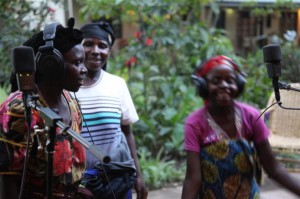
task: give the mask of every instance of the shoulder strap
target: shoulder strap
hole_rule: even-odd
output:
[[[81,130],[82,126],[82,116],[79,105],[76,99],[72,96],[71,95],[68,91],[64,90],[63,93],[65,97],[68,102],[68,104],[70,108],[72,120],[72,126],[71,128],[77,132],[79,132]]]

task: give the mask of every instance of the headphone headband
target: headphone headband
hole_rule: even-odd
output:
[[[65,73],[65,68],[63,55],[54,46],[54,42],[56,34],[56,30],[57,28],[60,24],[56,22],[46,25],[43,31],[43,40],[45,41],[45,45],[44,46],[40,46],[38,50],[39,50],[36,56],[36,63],[37,73],[41,75],[45,78],[45,77],[58,78],[62,77]]]

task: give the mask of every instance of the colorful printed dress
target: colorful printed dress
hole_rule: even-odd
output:
[[[202,163],[201,161],[202,175],[202,189],[200,193],[200,198],[207,199],[220,199],[224,198],[233,199],[238,199],[259,198],[259,188],[256,182],[252,173],[251,165],[247,164],[247,159],[242,148],[235,141],[229,140],[228,141],[220,142],[211,145],[204,148],[201,153]]]
[[[201,122],[201,127],[196,127],[196,123],[195,120],[188,119],[188,125],[194,124],[192,125],[197,128],[187,127],[186,131],[192,132],[185,139],[185,148],[189,150],[196,150],[192,145],[188,145],[191,138],[196,139],[200,139],[193,143],[198,143],[199,147],[201,144],[201,149],[199,153],[201,160],[201,167],[202,177],[201,190],[199,194],[199,198],[204,199],[253,199],[260,198],[260,189],[254,176],[254,162],[255,150],[252,143],[253,134],[249,132],[251,129],[257,132],[262,129],[266,130],[266,126],[260,127],[258,128],[254,126],[255,122],[255,118],[251,116],[245,117],[247,111],[244,106],[239,104],[235,108],[235,121],[237,129],[236,138],[229,138],[227,134],[219,127],[207,111],[204,109],[197,113],[202,115],[201,118],[206,120]],[[265,139],[267,132],[265,134],[261,139]],[[198,131],[198,135],[194,133]],[[258,116],[256,112],[254,114]]]
[[[0,159],[0,174],[19,174],[23,171],[24,160],[27,142],[28,130],[27,132],[28,127],[24,117],[24,108],[22,98],[22,92],[17,91],[11,94],[0,106],[0,123],[1,127],[0,136],[0,150],[1,154]],[[73,184],[80,180],[85,169],[85,152],[84,148],[81,144],[66,133],[63,133],[61,129],[58,126],[56,130],[55,151],[53,158],[53,176],[54,189],[56,186],[68,187],[72,187]],[[47,165],[46,144],[47,136],[44,132],[38,136],[41,143],[42,149],[38,149],[37,141],[37,137],[34,133],[34,128],[44,129],[45,123],[39,112],[36,110],[32,110],[31,134],[30,151],[26,176],[26,189],[30,189],[30,192],[41,192],[45,191],[46,183],[46,169]],[[77,133],[80,133],[81,127],[81,115],[79,109],[75,100],[71,97],[67,91],[63,92],[65,98],[68,103],[71,119],[70,129]],[[37,99],[37,105],[46,106],[41,99]]]

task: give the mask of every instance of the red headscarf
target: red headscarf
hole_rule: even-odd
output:
[[[206,61],[202,64],[201,63],[201,67],[199,67],[195,73],[196,76],[201,77],[205,76],[207,74],[214,68],[219,65],[223,64],[227,65],[231,67],[236,71],[240,71],[238,65],[230,58],[226,56],[222,55],[218,55],[216,56],[215,56]]]

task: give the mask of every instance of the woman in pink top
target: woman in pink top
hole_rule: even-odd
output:
[[[187,168],[185,180],[183,186],[182,199],[209,198],[207,199],[259,198],[260,190],[255,174],[255,155],[257,154],[261,162],[264,169],[268,175],[291,191],[300,196],[300,183],[295,181],[283,168],[276,160],[274,156],[268,141],[269,130],[263,120],[259,118],[260,112],[253,107],[235,100],[242,92],[246,81],[243,74],[239,69],[238,65],[231,59],[225,56],[222,55],[211,58],[202,64],[193,75],[193,78],[200,96],[204,100],[205,104],[202,108],[190,114],[187,118],[185,124],[184,147],[187,153]]]

